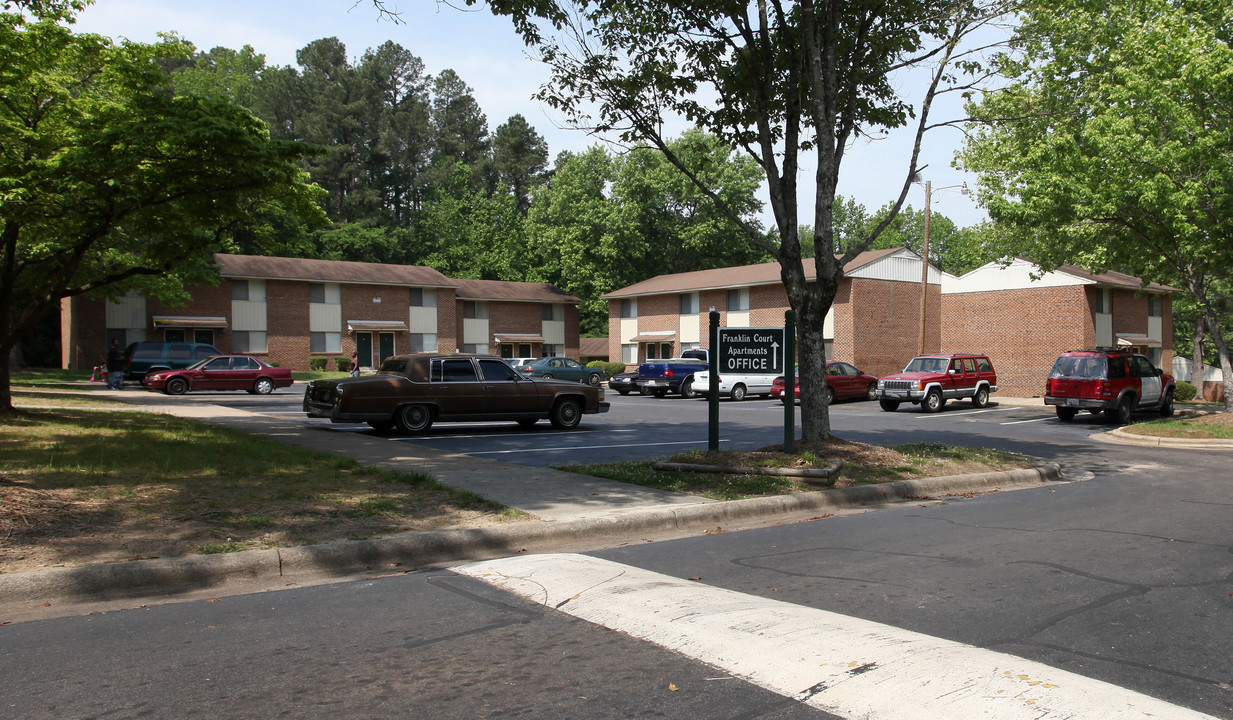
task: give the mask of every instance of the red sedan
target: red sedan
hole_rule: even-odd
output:
[[[255,357],[239,355],[226,355],[207,358],[182,369],[150,372],[143,378],[142,383],[147,389],[160,390],[172,395],[179,395],[189,391],[230,390],[245,390],[252,394],[267,394],[279,387],[290,387],[293,383],[290,369],[274,367]]]
[[[876,399],[877,378],[861,372],[853,365],[840,361],[829,361],[827,365],[826,379],[827,383],[826,402],[828,404],[837,399],[863,398],[869,400]],[[781,375],[772,382],[771,395],[783,400],[785,393],[785,381]],[[799,373],[796,379],[794,398],[800,396]]]

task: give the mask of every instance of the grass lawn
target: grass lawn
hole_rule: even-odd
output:
[[[474,527],[526,516],[476,496],[443,487],[429,476],[369,468],[347,458],[300,449],[271,440],[168,415],[139,412],[70,408],[25,411],[0,417],[0,573],[59,566],[320,543],[450,527]]]
[[[1211,412],[1197,417],[1175,418],[1138,423],[1121,428],[1126,433],[1163,437],[1194,439],[1233,439],[1233,413]]]

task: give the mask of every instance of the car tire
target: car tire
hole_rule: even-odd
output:
[[[572,429],[579,424],[582,414],[582,407],[578,400],[573,398],[561,398],[553,407],[550,416],[550,420],[553,426],[559,429]]]
[[[734,401],[740,401],[744,400],[747,394],[747,390],[744,385],[738,383],[732,388],[731,397]]]
[[[983,408],[989,405],[989,392],[987,386],[982,386],[977,389],[972,399],[972,405],[976,408]]]
[[[835,397],[833,388],[828,386],[824,388],[824,404],[828,406],[834,402]]]
[[[668,393],[668,389],[664,388],[654,388],[653,391],[654,396],[658,398],[662,398],[666,397]]]
[[[526,428],[530,428],[536,425],[538,418],[523,418],[516,421],[521,427]]]
[[[1165,397],[1165,398],[1160,407],[1160,413],[1161,417],[1166,418],[1172,417],[1174,413],[1174,397],[1172,391],[1167,391]]]
[[[683,398],[692,398],[696,395],[693,390],[693,378],[688,378],[681,383],[680,393]]]
[[[1073,408],[1057,407],[1055,408],[1058,419],[1064,422],[1069,422],[1076,416],[1077,410]]]
[[[927,392],[926,397],[921,401],[921,406],[924,411],[930,413],[936,413],[942,410],[945,401],[942,397],[941,392],[935,388]]]
[[[601,382],[601,375],[598,373],[594,373],[589,375],[586,383],[593,387],[598,387]]]
[[[616,391],[621,395],[624,396],[628,395],[631,391],[629,388],[621,388]]]
[[[541,379],[548,380],[554,379],[552,374],[545,374],[541,376]]]
[[[877,383],[870,383],[867,388],[865,396],[866,400],[872,401],[877,399]]]
[[[263,395],[270,394],[275,388],[274,382],[268,378],[259,378],[254,384],[252,390],[255,394]]]
[[[408,404],[399,407],[395,413],[395,421],[400,430],[405,433],[414,435],[426,432],[433,423],[433,415],[432,410],[429,406],[421,404]]]
[[[1120,400],[1115,408],[1106,411],[1107,417],[1120,425],[1126,425],[1130,423],[1133,412],[1133,404],[1131,396],[1127,395]]]
[[[883,399],[878,402],[882,410],[890,412],[897,410],[900,404],[900,401]]]
[[[640,395],[644,396],[648,396],[652,394],[652,389],[648,387],[639,387],[638,390]]]
[[[183,395],[188,391],[189,387],[188,382],[181,378],[172,378],[165,383],[164,388],[165,393],[171,395]]]

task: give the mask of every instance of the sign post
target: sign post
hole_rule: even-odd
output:
[[[720,313],[712,307],[709,312],[709,339],[712,361],[709,368],[708,407],[708,450],[716,452],[719,448],[719,429],[718,374],[715,360],[715,350],[719,345],[719,329]]]
[[[792,453],[793,449],[795,433],[794,425],[795,413],[795,389],[796,379],[794,357],[795,359],[795,311],[790,309],[785,312],[785,341],[784,345],[785,365],[784,372],[785,386],[784,402],[785,408],[784,431],[784,447],[786,453]]]

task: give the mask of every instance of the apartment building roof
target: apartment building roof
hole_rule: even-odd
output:
[[[229,278],[271,279],[340,283],[392,285],[423,287],[456,288],[459,284],[431,267],[314,259],[224,254],[216,254],[214,258],[222,276]]]
[[[548,283],[539,283],[466,279],[451,280],[455,285],[457,299],[477,301],[504,301],[579,304],[581,300]]]

